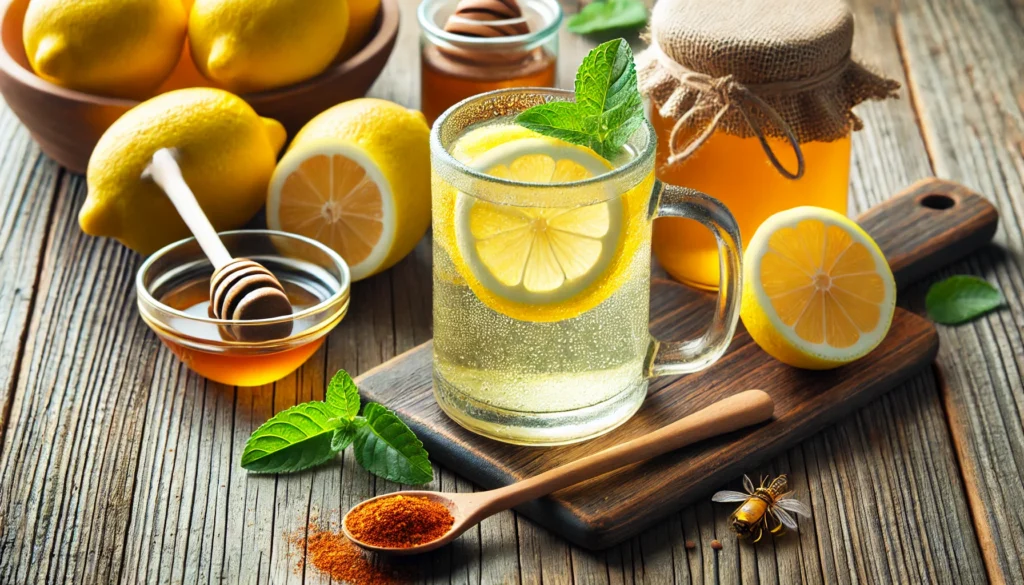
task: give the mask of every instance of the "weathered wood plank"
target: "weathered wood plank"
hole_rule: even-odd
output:
[[[968,325],[940,330],[943,342],[939,360],[945,373],[944,399],[990,578],[996,583],[1024,583],[1024,517],[1017,511],[1024,496],[1024,295],[1024,70],[1024,11],[1020,2],[1002,0],[929,2],[914,0],[900,3],[897,31],[910,77],[910,91],[921,121],[925,143],[937,174],[959,180],[989,196],[1002,213],[1002,226],[996,237],[996,247],[942,273],[973,273],[995,283],[1007,297],[1007,308]]]
[[[55,163],[43,155],[26,130],[8,108],[4,107],[0,111],[0,231],[0,264],[3,268],[4,276],[0,281],[0,314],[5,316],[0,326],[0,448],[14,389],[15,380],[29,322],[30,311],[35,295],[48,222],[53,207],[59,170]]]

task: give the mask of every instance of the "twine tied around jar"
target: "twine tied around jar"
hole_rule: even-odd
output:
[[[795,181],[805,175],[804,143],[838,141],[863,126],[851,109],[865,100],[895,97],[900,84],[873,72],[853,60],[851,51],[854,32],[854,18],[843,0],[716,0],[712,2],[688,0],[661,0],[653,7],[649,37],[650,47],[637,57],[637,86],[661,117],[673,125],[668,146],[667,164],[679,163],[694,155],[715,134],[722,133],[743,138],[757,138],[771,165],[784,177]],[[785,168],[775,151],[791,146],[797,162],[795,171]]]
[[[674,164],[690,157],[708,140],[718,127],[724,116],[733,108],[739,111],[752,133],[757,138],[773,166],[785,177],[795,180],[804,176],[805,164],[800,142],[791,127],[776,110],[761,97],[811,90],[833,82],[846,70],[847,60],[840,61],[836,65],[813,76],[798,80],[756,84],[743,84],[730,75],[715,77],[688,69],[664,53],[655,40],[648,49],[663,67],[681,84],[698,92],[700,97],[684,115],[677,119],[670,135],[668,164]],[[796,157],[797,169],[795,173],[788,170],[780,161],[769,143],[763,125],[753,114],[754,107],[758,109],[766,119],[784,134]],[[679,134],[688,124],[695,114],[703,108],[716,106],[718,110],[701,132],[687,142],[683,148],[679,149]]]

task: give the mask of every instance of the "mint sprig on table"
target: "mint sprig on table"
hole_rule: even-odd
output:
[[[591,34],[615,30],[623,30],[639,28],[646,24],[648,16],[647,6],[640,0],[606,0],[592,2],[583,7],[579,13],[571,17],[568,22],[568,28],[571,32],[579,34]]]
[[[241,467],[255,473],[287,473],[301,471],[327,462],[350,445],[354,445],[355,460],[370,473],[391,481],[407,484],[422,484],[433,480],[433,471],[422,443],[396,414],[378,403],[367,403],[360,417],[361,400],[355,383],[346,371],[340,370],[329,383],[324,401],[313,401],[297,405],[279,413],[264,423],[250,437],[242,454]]]
[[[575,83],[575,102],[550,102],[532,107],[517,116],[516,123],[541,134],[590,148],[606,159],[612,158],[644,122],[642,98],[639,92],[633,55],[628,43],[623,39],[616,39],[599,45],[586,56],[577,71]]]
[[[953,325],[970,321],[1001,306],[1005,301],[1000,291],[983,279],[967,275],[955,275],[937,283],[930,287],[925,299],[926,309],[931,319],[939,324]]]

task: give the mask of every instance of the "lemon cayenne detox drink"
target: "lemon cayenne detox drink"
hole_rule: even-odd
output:
[[[523,184],[515,201],[495,189],[462,190],[441,171],[433,177],[435,238],[434,305],[435,343],[436,384],[456,401],[513,412],[558,413],[600,405],[620,395],[642,394],[647,389],[643,371],[650,339],[648,330],[650,198],[654,181],[652,172],[631,174],[630,181],[564,190],[557,185],[594,179],[637,158],[627,149],[611,163],[590,149],[539,135],[499,117],[469,131],[455,141],[452,154],[474,171]],[[490,432],[501,433],[500,422]]]
[[[648,377],[700,370],[714,362],[729,345],[738,317],[740,239],[733,218],[720,203],[695,191],[661,185],[654,177],[655,132],[644,119],[628,44],[620,40],[602,44],[583,60],[574,92],[540,89],[502,90],[468,99],[441,115],[431,134],[434,264],[434,391],[440,407],[457,422],[475,432],[507,442],[540,445],[574,442],[606,432],[629,418],[645,399]],[[720,300],[708,331],[699,339],[680,343],[658,342],[648,334],[651,221],[660,216],[687,217],[701,222],[715,234],[722,257]]]

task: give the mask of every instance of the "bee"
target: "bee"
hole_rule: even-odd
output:
[[[786,528],[796,531],[797,523],[791,512],[807,517],[811,517],[811,511],[807,505],[791,497],[786,476],[782,474],[766,485],[766,478],[762,478],[761,484],[756,490],[748,476],[744,475],[743,484],[746,494],[734,491],[719,491],[713,495],[712,500],[719,503],[742,502],[741,506],[731,515],[730,520],[732,527],[741,539],[756,535],[752,542],[757,543],[762,537],[766,529],[773,535],[782,535]],[[771,526],[770,519],[775,521],[775,527]]]

